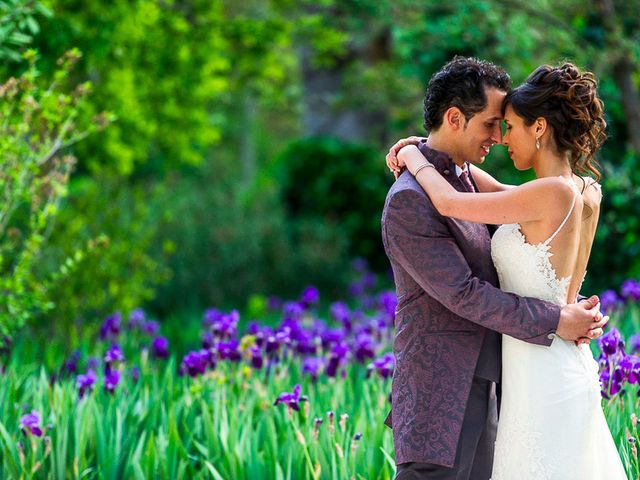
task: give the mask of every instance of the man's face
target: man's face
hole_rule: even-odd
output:
[[[491,147],[495,144],[502,142],[501,118],[502,120],[501,108],[506,92],[493,88],[485,88],[485,92],[487,99],[487,105],[485,109],[477,113],[468,121],[463,118],[463,127],[458,132],[460,149],[458,153],[465,160],[475,164],[482,164]]]

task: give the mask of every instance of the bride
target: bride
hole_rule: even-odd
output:
[[[475,184],[460,182],[460,193],[432,167],[415,145],[407,145],[398,153],[398,162],[388,158],[389,167],[397,173],[406,165],[441,214],[462,220],[500,225],[492,239],[492,258],[499,276],[501,289],[512,293],[540,298],[561,305],[574,302],[583,281],[597,225],[601,195],[599,184],[586,174],[601,178],[593,158],[605,137],[602,101],[597,96],[595,78],[590,72],[582,73],[573,65],[568,63],[558,67],[542,66],[536,69],[522,85],[507,94],[503,104],[503,114],[506,130],[503,139],[516,168],[521,170],[534,169],[537,179],[516,187],[502,184],[475,166],[466,163],[467,172]],[[587,345],[555,338],[550,348],[536,345],[503,335],[502,397],[492,480],[541,479],[622,479],[626,476],[601,407],[598,367]]]

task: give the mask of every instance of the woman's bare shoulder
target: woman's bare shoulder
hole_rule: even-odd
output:
[[[579,177],[582,182],[581,186],[579,181],[578,184],[581,190],[584,206],[583,220],[591,217],[593,213],[597,213],[599,212],[602,199],[602,189],[600,183],[590,177]]]

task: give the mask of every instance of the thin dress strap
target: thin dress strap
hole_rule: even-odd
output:
[[[574,209],[577,195],[577,192],[574,188],[574,194],[572,204],[570,209],[568,213],[561,224],[560,225],[550,238],[547,239],[544,243],[544,245],[548,245],[557,235],[564,226],[570,217]]]

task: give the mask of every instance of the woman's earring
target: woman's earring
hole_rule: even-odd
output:
[[[536,144],[535,142],[536,148],[538,151],[540,148],[540,142],[539,138],[536,138]]]

